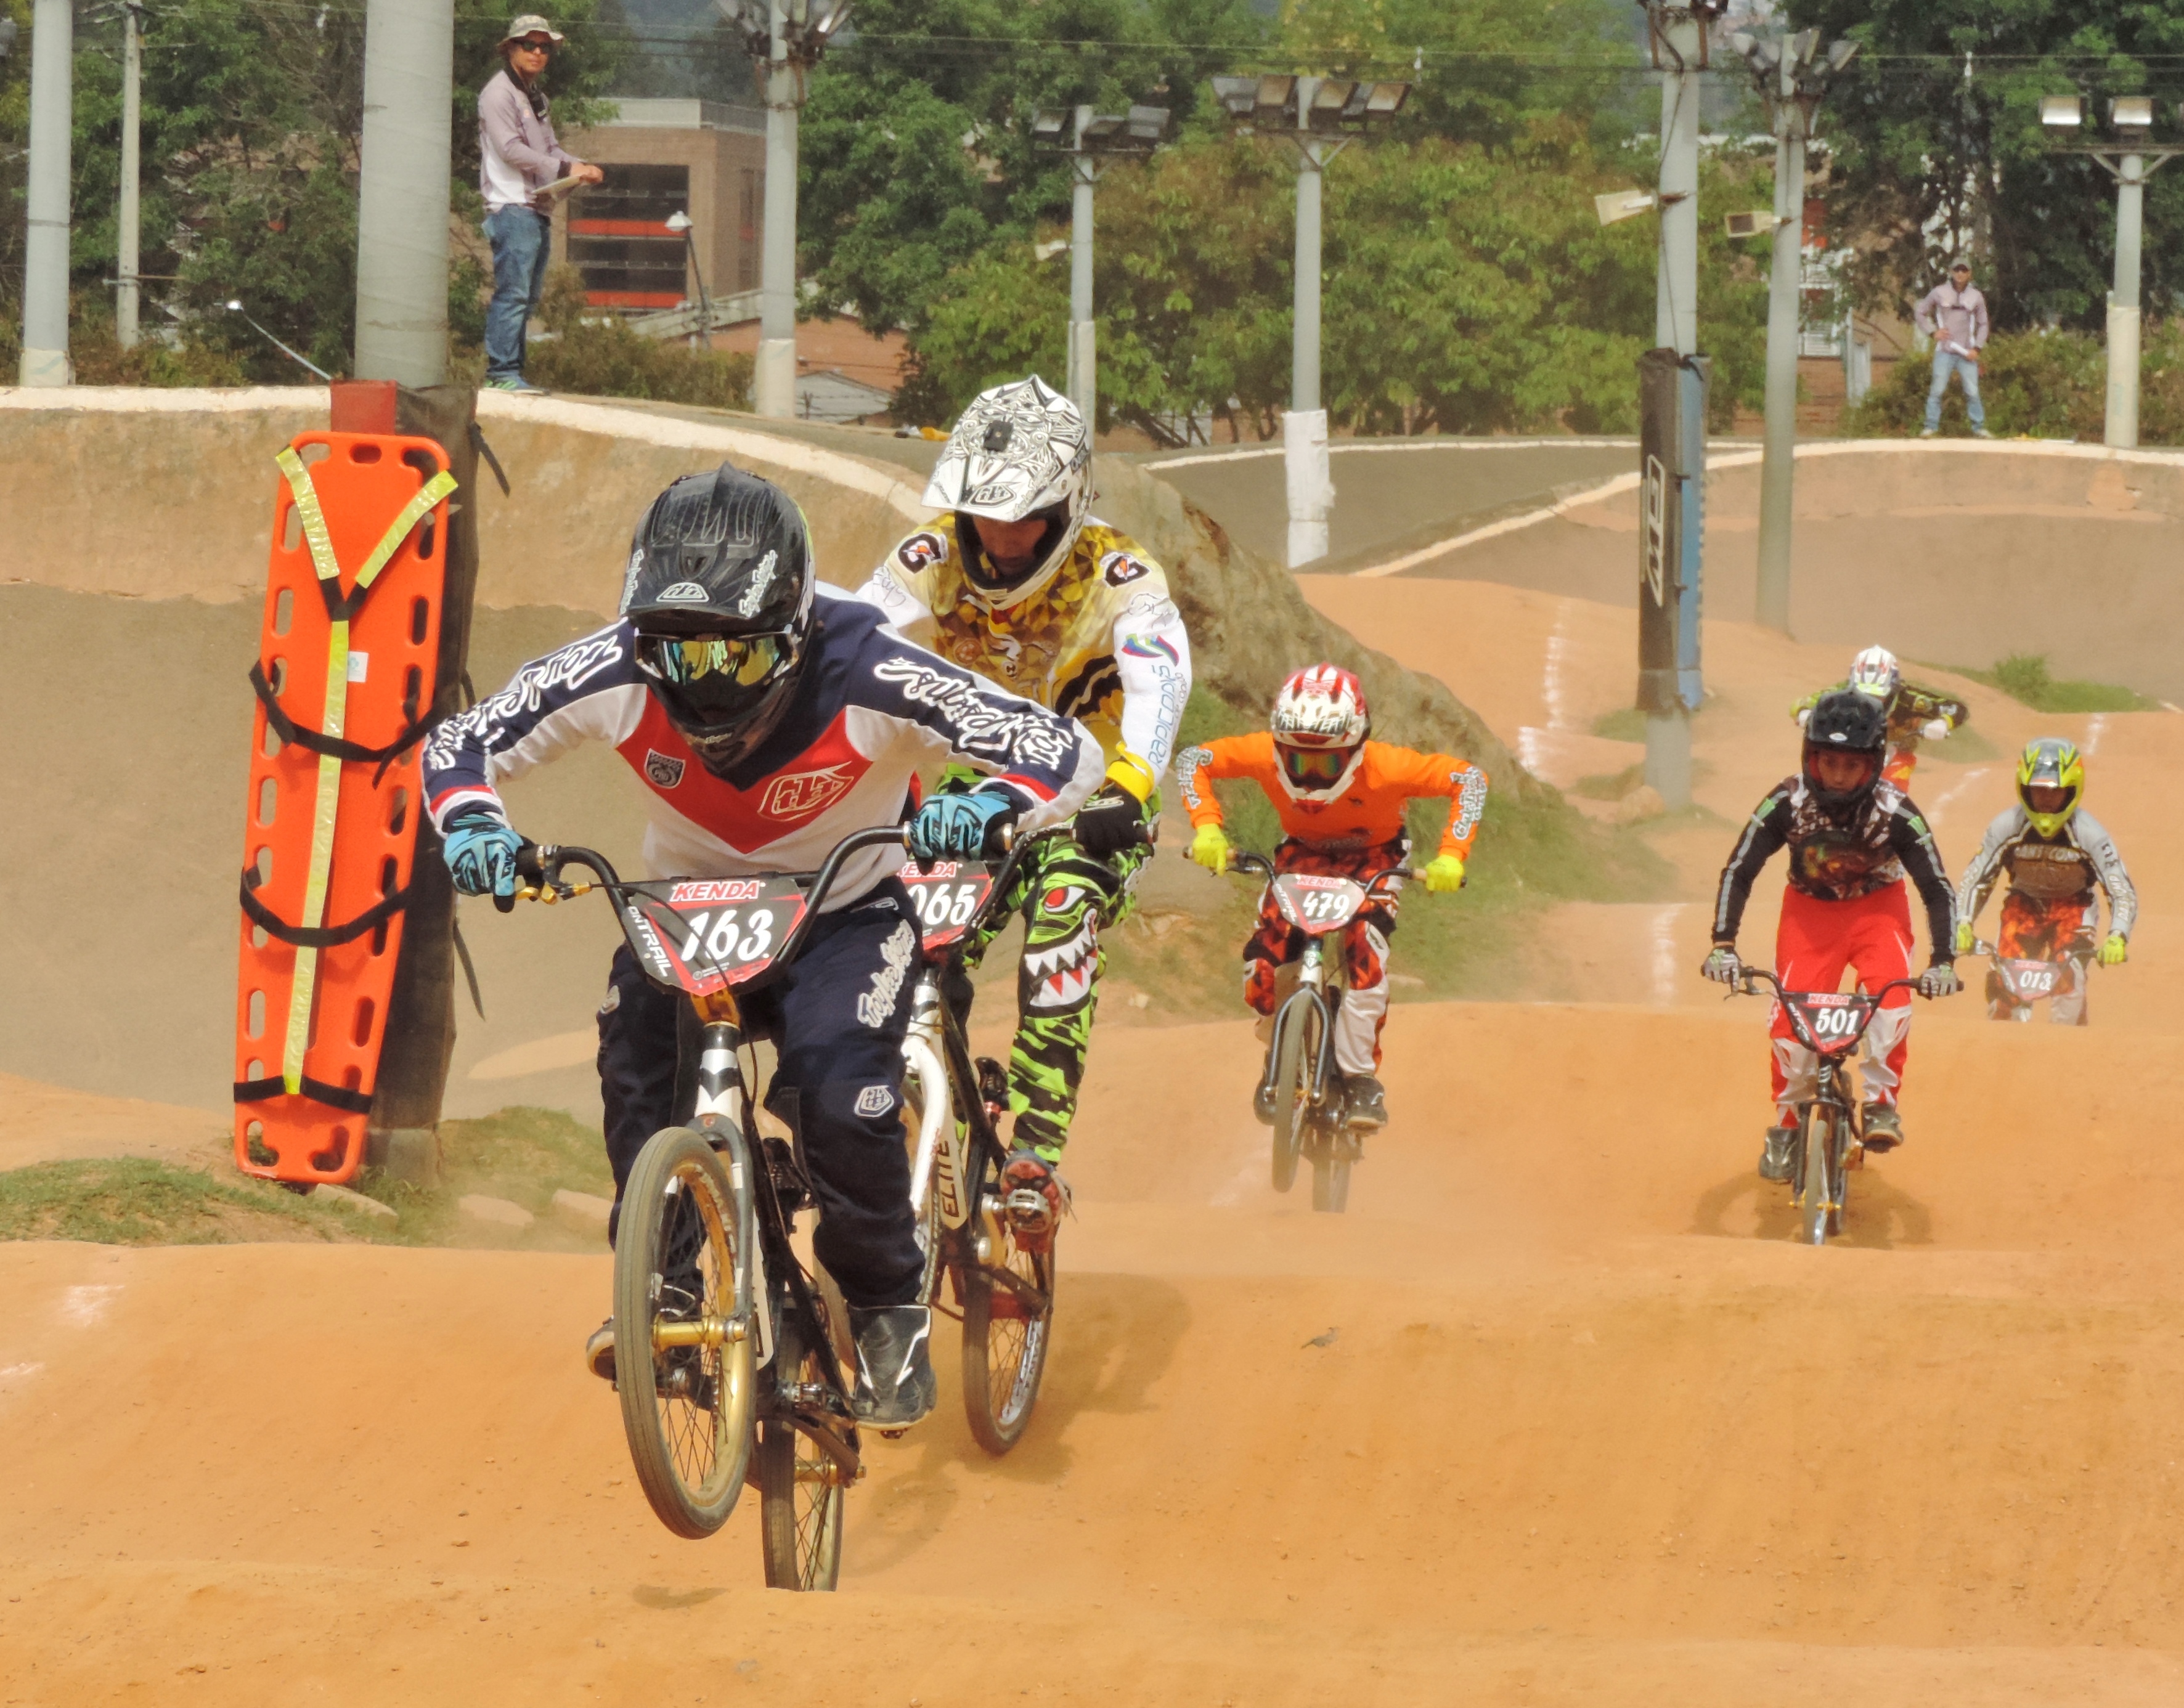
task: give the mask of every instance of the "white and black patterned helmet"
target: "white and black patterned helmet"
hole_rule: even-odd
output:
[[[1847,685],[1886,704],[1892,703],[1902,682],[1900,666],[1895,655],[1886,648],[1876,645],[1864,648],[1852,658]]]
[[[959,545],[974,596],[990,609],[1006,609],[1034,595],[1053,578],[1073,547],[1089,508],[1091,442],[1087,426],[1073,403],[1035,376],[984,391],[968,405],[950,437],[923,496],[926,504],[957,514]],[[1017,522],[1039,516],[1048,523],[1028,569],[1006,573],[990,561],[963,517]]]

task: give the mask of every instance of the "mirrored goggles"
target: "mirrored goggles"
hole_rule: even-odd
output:
[[[1283,745],[1280,750],[1286,771],[1291,781],[1301,783],[1333,783],[1340,777],[1351,758],[1351,750],[1336,748],[1301,748]]]
[[[755,687],[765,682],[787,662],[789,655],[787,636],[771,633],[734,637],[649,637],[647,646],[654,668],[664,679],[680,686]]]

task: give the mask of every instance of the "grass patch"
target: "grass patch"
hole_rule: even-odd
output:
[[[341,1213],[273,1186],[242,1177],[225,1178],[151,1159],[119,1158],[47,1162],[0,1173],[0,1240],[61,1239],[133,1246],[213,1243],[273,1240],[327,1240],[356,1237],[364,1232],[349,1227]]]
[[[602,1244],[602,1236],[560,1221],[550,1208],[554,1193],[562,1188],[611,1198],[613,1185],[600,1132],[560,1110],[514,1105],[487,1117],[441,1122],[442,1180],[429,1188],[366,1168],[352,1184],[353,1189],[395,1208],[400,1219],[391,1226],[375,1220],[363,1232],[382,1242],[421,1245],[491,1244],[592,1249]],[[504,1199],[532,1212],[538,1220],[529,1229],[504,1229],[465,1218],[458,1200],[472,1193]]]
[[[2000,660],[1989,670],[1947,665],[1942,668],[2004,693],[2032,709],[2055,714],[2083,714],[2159,709],[2159,702],[2124,686],[2051,677],[2046,655],[2017,654]]]
[[[1594,774],[1580,778],[1572,787],[1570,792],[1584,798],[1611,802],[1618,801],[1639,787],[1643,782],[1644,765],[1641,761],[1613,774]]]

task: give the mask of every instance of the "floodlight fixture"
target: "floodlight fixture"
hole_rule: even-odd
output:
[[[1255,111],[1261,115],[1279,116],[1293,111],[1297,79],[1295,75],[1268,74],[1257,78],[1254,99]]]
[[[689,231],[694,224],[687,212],[677,210],[670,214],[663,223],[667,231],[679,235]]]
[[[1725,220],[1726,235],[1731,238],[1746,238],[1769,234],[1780,225],[1788,222],[1770,210],[1753,210],[1727,214]]]
[[[1821,31],[1816,28],[1808,28],[1786,37],[1784,44],[1794,64],[1800,68],[1812,64],[1818,55],[1822,38]]]
[[[1249,120],[1255,112],[1259,79],[1254,76],[1217,75],[1212,79],[1217,100],[1233,120]]]
[[[1068,109],[1040,108],[1034,112],[1030,133],[1034,144],[1059,146],[1070,134],[1073,116]]]
[[[2142,95],[2115,97],[2110,103],[2110,122],[2118,131],[2128,135],[2151,130],[2154,117],[2153,97]]]
[[[1861,50],[1861,44],[1855,41],[1847,39],[1839,39],[1830,46],[1826,56],[1827,71],[1831,75],[1841,72],[1856,58]]]
[[[1172,119],[1169,108],[1133,104],[1128,111],[1125,134],[1128,146],[1147,151],[1157,146],[1165,137]]]
[[[0,15],[0,61],[9,58],[19,33],[19,25],[12,17]]]
[[[2083,124],[2082,100],[2075,95],[2044,97],[2040,103],[2040,120],[2044,127],[2053,130],[2075,130]]]
[[[1085,113],[1080,124],[1078,109],[1039,109],[1034,114],[1030,133],[1034,145],[1078,155],[1150,154],[1165,140],[1171,118],[1169,108],[1134,104],[1123,114]]]
[[[1080,131],[1080,141],[1086,142],[1105,140],[1120,133],[1127,122],[1124,115],[1095,114],[1086,120]]]
[[[1356,81],[1331,78],[1320,78],[1313,92],[1312,108],[1313,114],[1327,114],[1339,116],[1348,105],[1352,93],[1357,86]]]
[[[1597,195],[1594,198],[1598,221],[1604,226],[1652,211],[1658,206],[1658,198],[1653,192],[1639,190],[1625,190]]]
[[[1413,85],[1406,81],[1378,81],[1372,84],[1364,104],[1364,117],[1368,120],[1390,119],[1396,115],[1404,108]]]

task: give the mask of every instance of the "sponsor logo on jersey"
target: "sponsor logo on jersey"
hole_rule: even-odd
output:
[[[623,657],[619,631],[610,629],[572,643],[555,653],[524,666],[507,687],[457,717],[441,722],[425,745],[428,764],[438,769],[454,765],[466,737],[487,737],[500,724],[539,709],[550,694],[577,688]]]
[[[1110,587],[1121,587],[1142,578],[1150,572],[1150,566],[1128,553],[1117,551],[1106,555],[1100,561],[1100,571],[1105,581]]]
[[[959,749],[965,754],[1032,765],[1058,771],[1069,768],[1074,744],[1069,726],[1049,714],[995,698],[967,679],[900,654],[879,664],[873,673],[878,679],[894,686],[912,704],[930,707],[949,728]]]
[[[1126,656],[1143,659],[1164,659],[1172,665],[1180,666],[1180,655],[1173,644],[1163,637],[1132,635],[1124,638],[1120,649]]]
[[[762,815],[778,820],[793,820],[813,815],[834,804],[850,791],[855,782],[846,763],[817,771],[778,775],[768,784],[759,806]]]
[[[915,533],[902,542],[897,549],[897,560],[906,570],[915,574],[947,560],[949,554],[946,541],[937,532],[927,531]]]
[[[671,789],[682,783],[686,770],[686,760],[663,754],[655,749],[647,749],[643,766],[644,773],[649,782],[660,789]]]
[[[876,1117],[886,1115],[894,1105],[894,1094],[890,1088],[883,1084],[875,1084],[863,1088],[854,1103],[854,1112],[860,1116]]]
[[[705,604],[710,597],[707,589],[698,581],[686,581],[673,584],[660,591],[655,598],[655,603]]]
[[[777,560],[777,550],[769,549],[753,570],[751,582],[737,606],[738,615],[746,618],[755,616],[773,578]]]

